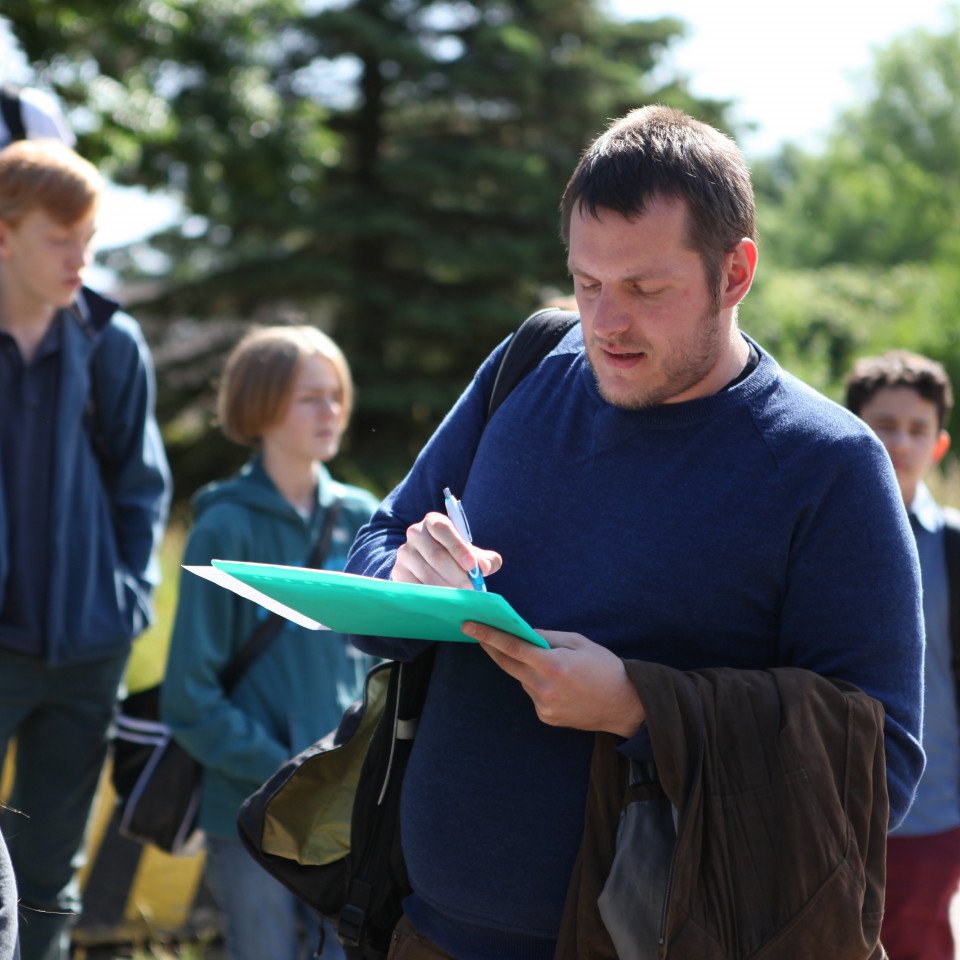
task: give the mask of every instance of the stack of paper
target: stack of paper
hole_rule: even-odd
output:
[[[305,568],[215,559],[209,567],[186,566],[188,570],[237,593],[303,626],[313,629],[331,629],[342,633],[386,636],[433,641],[472,641],[461,632],[461,624],[468,620],[484,623],[518,636],[540,647],[550,646],[516,612],[502,596],[490,592],[402,583],[344,573]]]

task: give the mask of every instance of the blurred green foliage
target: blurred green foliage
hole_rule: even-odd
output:
[[[921,352],[941,361],[960,388],[960,326],[957,321],[960,280],[960,9],[951,9],[943,31],[912,30],[877,52],[860,101],[836,119],[822,151],[812,155],[789,145],[754,170],[758,200],[762,255],[757,284],[740,310],[743,325],[774,352],[783,365],[835,399],[842,400],[842,381],[856,357],[899,347]],[[958,413],[951,418],[956,433]]]
[[[662,55],[683,31],[674,18],[628,24],[611,18],[599,0],[360,0],[320,3],[303,0],[123,0],[108,5],[82,0],[64,6],[29,0],[4,0],[3,11],[37,73],[68,105],[83,150],[118,182],[168,190],[183,200],[186,216],[151,245],[166,257],[159,284],[131,307],[149,327],[160,373],[160,410],[180,497],[243,459],[209,429],[210,387],[227,347],[249,321],[272,322],[299,311],[335,335],[352,362],[359,391],[351,442],[336,466],[343,477],[384,490],[397,481],[485,354],[546,296],[566,287],[564,258],[557,230],[557,201],[582,149],[610,118],[652,98],[667,101],[722,124],[724,103],[692,100],[682,79],[665,68]],[[107,258],[129,280],[138,278],[136,249]]]
[[[652,99],[675,104],[729,131],[726,102],[696,100],[664,56],[686,29],[676,18],[626,23],[611,18],[599,0],[241,0],[123,0],[109,5],[77,0],[68,7],[37,0],[4,0],[3,10],[40,83],[51,87],[68,107],[82,149],[118,182],[166,191],[183,203],[183,217],[149,245],[161,262],[145,260],[143,243],[106,257],[131,285],[132,309],[145,324],[158,360],[161,416],[181,498],[238,465],[246,453],[226,443],[211,426],[212,389],[226,351],[248,324],[306,316],[339,339],[355,367],[359,402],[351,437],[335,468],[343,478],[383,492],[396,482],[484,355],[541,301],[568,289],[556,220],[558,198],[582,148],[611,118]],[[812,153],[790,145],[753,165],[760,218],[761,263],[755,287],[741,308],[741,321],[786,367],[837,400],[854,357],[900,345],[934,355],[960,383],[957,323],[960,198],[960,15],[954,9],[941,32],[912,31],[878,52],[859,102],[838,117],[822,149]]]

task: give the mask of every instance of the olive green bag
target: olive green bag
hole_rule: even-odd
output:
[[[392,662],[376,665],[367,675],[363,697],[345,713],[336,731],[284,764],[262,788],[244,802],[237,819],[241,840],[254,858],[289,889],[334,924],[349,958],[372,960],[386,956],[390,935],[402,911],[402,899],[410,890],[400,844],[399,803],[404,771],[411,749],[432,666],[434,647],[410,663]]]

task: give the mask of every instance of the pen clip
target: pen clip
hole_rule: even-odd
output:
[[[456,506],[457,513],[462,523],[467,541],[471,543],[473,542],[472,534],[469,525],[466,514],[460,501],[455,499],[454,502]]]

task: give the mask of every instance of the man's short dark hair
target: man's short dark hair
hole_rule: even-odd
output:
[[[716,129],[681,112],[658,104],[639,108],[612,123],[586,150],[568,183],[561,202],[561,237],[568,246],[571,219],[575,208],[597,216],[605,209],[629,217],[641,215],[652,198],[661,197],[682,199],[688,206],[689,245],[702,256],[709,282],[719,287],[722,259],[744,238],[755,239],[756,228],[753,190],[747,166],[736,144]]]
[[[845,382],[846,392],[846,407],[859,416],[863,408],[876,393],[882,389],[903,387],[912,389],[924,399],[934,404],[937,410],[940,430],[946,427],[953,405],[953,392],[950,380],[943,365],[927,357],[904,350],[892,350],[882,355],[862,358],[855,363]]]

